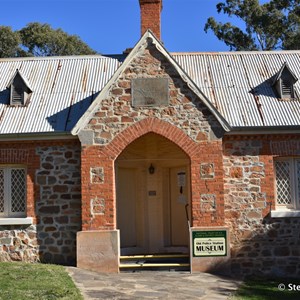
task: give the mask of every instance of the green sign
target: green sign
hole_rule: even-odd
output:
[[[223,256],[227,256],[227,237],[226,230],[212,230],[208,231],[192,231],[193,249],[193,257],[208,257]]]

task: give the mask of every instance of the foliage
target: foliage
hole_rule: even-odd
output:
[[[21,263],[15,262],[13,263],[10,262],[6,263],[0,263],[0,300],[6,300],[10,299],[17,300],[29,299],[36,300],[56,299],[71,300],[77,299],[82,300],[82,296],[65,270],[64,267],[55,265],[35,264]]]
[[[297,279],[286,279],[288,278],[280,279],[276,279],[254,278],[249,278],[244,281],[237,291],[233,293],[232,297],[229,298],[232,300],[259,300],[263,299],[268,300],[294,300],[299,299],[299,292],[297,289],[297,285],[300,289],[299,282]]]
[[[30,23],[25,27],[18,31],[12,31],[11,27],[0,26],[0,57],[9,57],[32,56],[55,56],[76,55],[95,54],[97,53],[93,50],[76,35],[69,35],[61,29],[54,29],[48,24],[43,24],[36,22]]]
[[[207,33],[210,29],[219,40],[223,41],[232,50],[264,50],[287,49],[300,49],[300,0],[271,0],[261,5],[259,0],[225,0],[227,1],[218,3],[216,7],[218,13],[223,13],[230,17],[235,17],[244,23],[244,29],[236,26],[229,22],[225,23],[218,22],[212,17],[208,18],[204,29]]]
[[[13,32],[10,26],[0,26],[0,58],[9,57],[22,56],[26,56],[26,53],[23,53],[23,51],[20,47],[21,40],[19,35],[17,32]]]

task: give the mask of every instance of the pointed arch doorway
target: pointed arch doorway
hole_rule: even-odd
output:
[[[190,159],[182,149],[169,140],[155,133],[149,133],[134,141],[124,149],[115,162],[116,182],[117,227],[120,231],[121,255],[171,253],[189,253],[189,231],[187,217],[190,213]]]

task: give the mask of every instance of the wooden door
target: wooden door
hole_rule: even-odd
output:
[[[149,174],[148,170],[143,166],[137,166],[133,168],[119,166],[116,173],[117,193],[117,227],[120,231],[121,254],[145,254],[171,252],[187,251],[189,242],[189,232],[186,215],[185,206],[189,201],[189,179],[187,167],[161,167],[157,166],[154,174]],[[181,182],[178,181],[181,175]]]
[[[188,171],[186,167],[173,167],[168,169],[169,175],[169,181],[168,194],[169,192],[168,202],[164,206],[164,211],[165,237],[166,245],[170,247],[188,247],[189,243],[189,231],[185,205],[189,203],[189,180]],[[187,207],[187,208],[189,212],[189,207]]]
[[[135,182],[136,174],[136,170],[127,168],[118,168],[117,195],[117,224],[120,231],[120,242],[122,248],[135,247],[137,246],[137,233],[136,226],[137,228],[136,213],[136,186]]]

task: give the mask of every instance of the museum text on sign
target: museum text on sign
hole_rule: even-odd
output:
[[[196,231],[192,232],[193,248],[193,256],[196,257],[221,256],[226,256],[227,254],[227,238],[226,231],[224,230],[219,230],[215,231]]]

